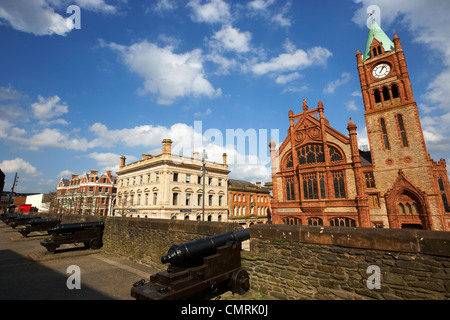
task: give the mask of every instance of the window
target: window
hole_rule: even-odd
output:
[[[293,162],[292,155],[290,155],[287,160],[286,164],[286,168],[293,168]]]
[[[142,186],[143,182],[143,177],[141,174],[140,179],[140,183]]]
[[[89,187],[89,192],[93,192],[93,187]]]
[[[209,207],[210,206],[214,205],[213,204],[213,195],[209,195],[208,200]]]
[[[390,100],[390,96],[389,89],[387,87],[383,87],[382,94],[383,92],[383,97],[384,101],[386,101]]]
[[[286,180],[286,198],[288,201],[291,200],[295,200],[295,195],[294,184],[292,178]]]
[[[334,218],[330,220],[330,226],[343,227],[356,227],[356,225],[355,220],[348,218],[343,218],[337,217],[339,218]]]
[[[302,220],[296,217],[286,217],[282,219],[283,224],[292,225],[302,225]]]
[[[190,183],[191,179],[191,175],[189,174],[187,174],[186,177],[186,183]]]
[[[308,221],[308,225],[313,226],[323,226],[323,220],[319,218],[309,218]]]
[[[212,179],[214,178],[210,177],[208,179],[208,185],[212,185]]]
[[[378,54],[382,54],[382,51],[381,46],[378,46],[377,48]]]
[[[156,180],[154,181],[159,182],[159,172],[156,172]]]
[[[201,184],[202,184],[202,179],[201,181],[202,177],[200,176],[198,176],[198,182],[196,183]]]
[[[137,205],[141,205],[141,194],[138,194],[138,198]]]
[[[198,194],[198,200],[197,198],[198,202],[197,201],[198,205],[198,206],[202,206],[202,195],[200,194]]]
[[[149,195],[148,193],[145,193],[145,205],[148,205]]]
[[[178,173],[173,173],[173,180],[174,182],[178,182]]]
[[[186,206],[190,206],[190,204],[191,194],[187,193],[186,196],[186,202],[185,200]]]
[[[374,96],[375,100],[376,103],[380,103],[382,102],[381,99],[381,95],[379,90],[377,88],[374,92]]]
[[[408,147],[408,143],[405,129],[403,121],[403,118],[400,114],[396,116],[397,120],[398,128],[400,132],[403,147]]]
[[[297,151],[297,154],[299,165],[301,165],[319,163],[323,163],[325,162],[323,146],[318,144],[316,145],[308,145],[303,147]]]
[[[172,205],[177,205],[178,203],[178,193],[173,193],[173,198]]]
[[[333,173],[333,181],[335,194],[335,198],[337,199],[342,198],[346,198],[345,190],[345,186],[343,176],[343,172],[335,172],[337,173]]]
[[[380,123],[382,135],[383,140],[384,144],[385,150],[390,150],[390,147],[387,132],[386,128],[385,119],[384,118],[380,118]]]
[[[307,174],[302,176],[303,180],[303,188],[304,198],[305,200],[318,199],[318,187],[317,178],[316,174]]]
[[[373,57],[376,57],[378,55],[377,52],[376,48],[374,47],[372,51],[373,53]]]
[[[379,202],[379,200],[378,195],[374,194],[370,194],[372,195],[369,195],[369,207],[375,208],[379,208],[380,207]]]
[[[220,195],[219,196],[219,204],[217,205],[222,206],[222,197],[224,196]]]
[[[392,98],[394,99],[399,97],[399,95],[398,86],[395,84],[393,84],[391,88],[392,94]]]
[[[154,193],[153,196],[153,205],[157,205],[157,193]]]
[[[441,197],[443,202],[445,212],[450,212],[450,207],[448,201],[447,194],[446,196],[446,191],[443,179],[442,177],[438,177],[438,181],[439,187],[441,193]]]
[[[403,204],[401,203],[399,203],[398,208],[400,214],[404,214],[405,212],[405,208]]]
[[[222,179],[218,179],[218,186],[222,186]]]
[[[329,150],[331,162],[337,162],[343,160],[343,158],[339,151],[334,147],[330,147]]]
[[[369,173],[365,173],[366,187],[369,188],[375,188],[375,183],[374,176],[372,172],[367,172]]]

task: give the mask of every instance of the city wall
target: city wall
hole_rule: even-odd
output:
[[[450,232],[415,230],[322,227],[284,225],[253,225],[250,230],[250,250],[242,253],[242,265],[250,274],[252,297],[258,296],[262,299],[444,299],[450,299]],[[165,270],[159,259],[166,254],[171,244],[185,242],[204,237],[240,229],[240,225],[231,223],[207,222],[111,217],[64,215],[62,223],[85,221],[105,220],[104,244],[102,251]]]

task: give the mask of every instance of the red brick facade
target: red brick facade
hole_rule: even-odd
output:
[[[274,223],[395,228],[413,228],[450,231],[449,184],[445,159],[435,162],[428,154],[416,104],[414,100],[405,58],[399,39],[395,34],[390,50],[385,51],[385,46],[374,37],[370,40],[370,54],[363,62],[363,55],[358,51],[356,56],[365,110],[365,117],[370,147],[370,152],[359,151],[357,140],[356,126],[351,119],[348,125],[348,137],[333,129],[324,115],[324,107],[320,100],[317,108],[311,110],[303,100],[303,112],[296,114],[289,112],[290,125],[287,137],[277,150],[272,140],[271,144],[273,189],[272,215]]]
[[[76,175],[72,175],[71,179],[62,179],[58,185],[56,199],[53,211],[59,213],[94,215],[112,215],[112,210],[116,196],[116,192],[117,177],[112,176],[110,170],[104,174],[99,176],[97,170],[91,170],[90,174],[86,173],[80,176]]]

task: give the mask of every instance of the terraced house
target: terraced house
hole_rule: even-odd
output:
[[[85,173],[82,175],[72,175],[71,179],[61,179],[57,187],[56,198],[53,206],[52,211],[58,213],[73,214],[96,215],[113,215],[113,209],[116,193],[116,185],[117,177],[113,176],[110,170],[105,172],[107,173],[99,175],[97,170],[91,170],[90,173]]]

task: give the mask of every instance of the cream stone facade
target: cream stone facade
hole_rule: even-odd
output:
[[[227,183],[229,170],[227,169],[226,154],[223,155],[223,165],[206,161],[205,200],[205,212],[202,211],[203,194],[202,163],[198,153],[195,151],[192,158],[170,154],[172,141],[164,138],[162,154],[156,156],[143,154],[141,160],[125,165],[126,158],[122,156],[120,162],[120,167],[118,172],[117,195],[115,207],[115,216],[121,216],[147,218],[172,219],[183,220],[227,221],[228,208],[227,197]]]

